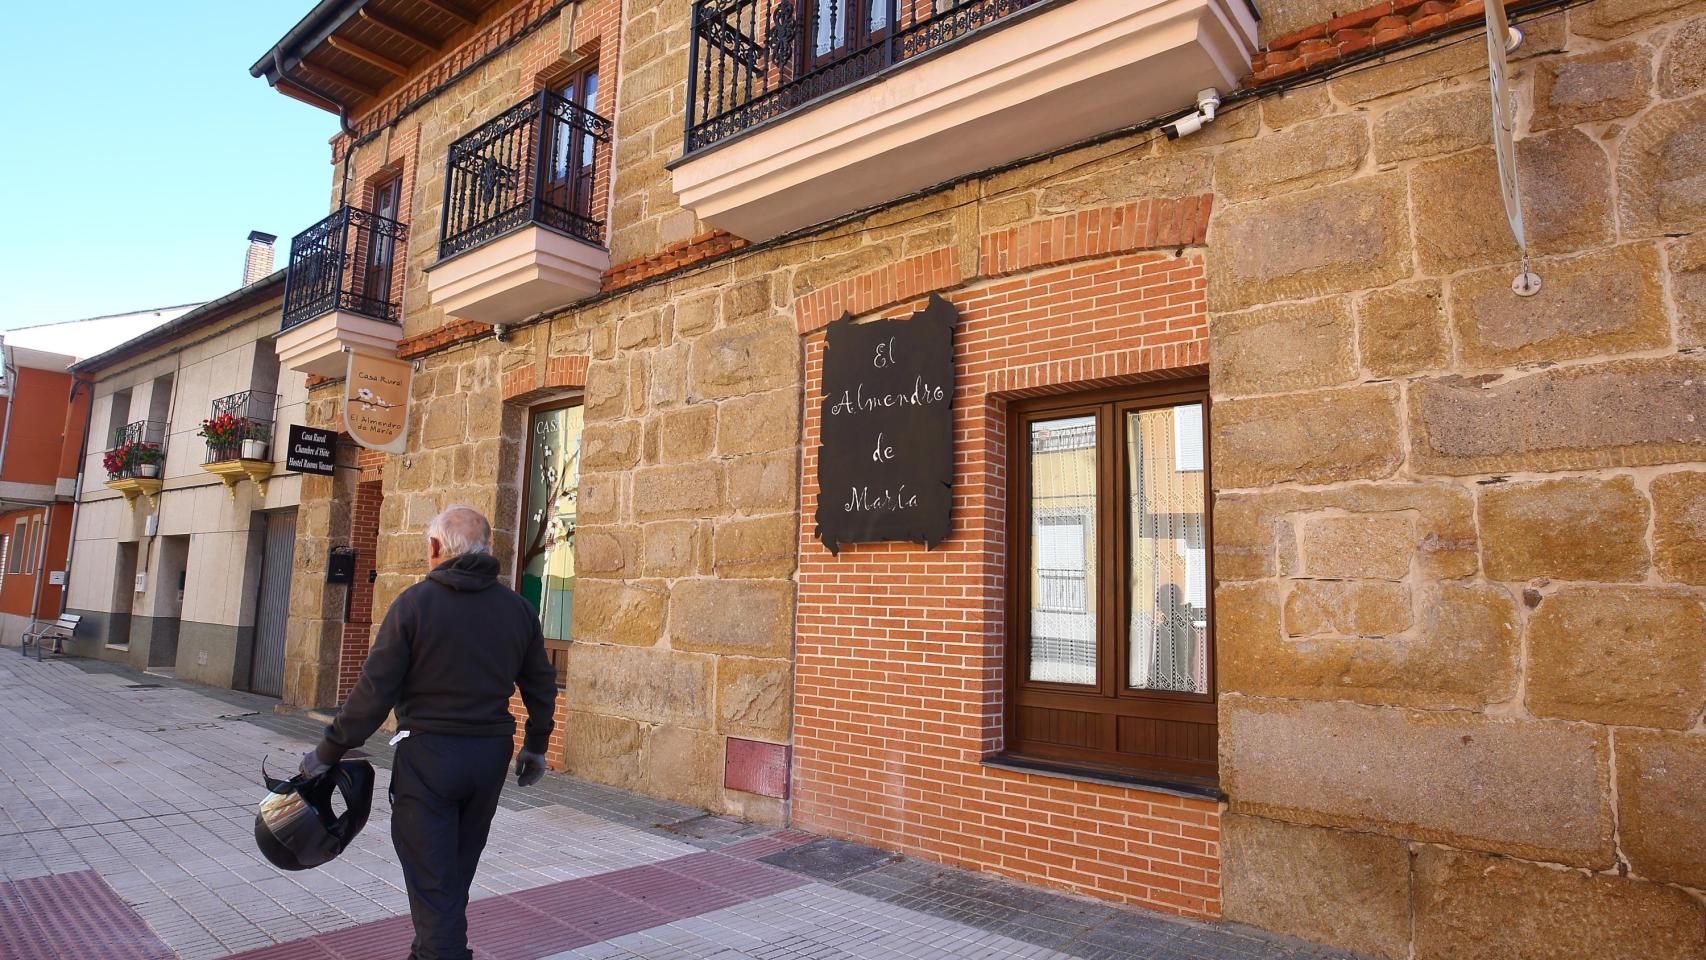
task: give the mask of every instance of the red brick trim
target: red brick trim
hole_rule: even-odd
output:
[[[538,385],[537,366],[527,365],[503,374],[501,381],[501,394],[504,402],[514,402],[539,389]]]
[[[583,388],[586,384],[586,377],[589,358],[583,355],[551,357],[547,360],[545,381],[542,385],[545,388]]]
[[[1252,61],[1252,76],[1245,80],[1244,87],[1260,86],[1311,72],[1318,72],[1364,51],[1383,49],[1405,41],[1428,36],[1463,23],[1485,19],[1484,0],[1459,0],[1449,3],[1438,0],[1389,0],[1293,32],[1271,41]],[[1504,0],[1507,8],[1519,5],[1517,0]]]
[[[1212,201],[1212,194],[1176,199],[1148,199],[1122,206],[1088,210],[1024,224],[983,235],[981,239],[980,273],[985,276],[1000,276],[1039,267],[1154,248],[1170,248],[1204,244]]]
[[[503,402],[521,405],[530,404],[545,399],[551,391],[568,388],[584,388],[588,359],[584,354],[548,358],[545,364],[545,375],[542,382],[539,376],[539,367],[534,363],[503,374],[501,386]]]
[[[381,481],[386,456],[384,452],[360,447],[357,454],[358,478],[360,482]],[[348,434],[341,434],[346,439]]]
[[[315,374],[309,374],[306,379],[306,388],[311,391],[320,387],[329,386],[342,381],[343,377],[328,377]]]
[[[749,246],[749,241],[721,230],[714,230],[671,245],[657,253],[612,266],[604,273],[603,288],[607,292],[629,286],[684,267]]]
[[[1168,344],[1142,347],[1117,353],[1051,361],[1025,366],[1003,368],[985,373],[984,392],[1010,400],[1055,393],[1124,385],[1162,379],[1174,379],[1207,375],[1207,343],[1199,338]]]
[[[797,298],[794,303],[798,332],[805,334],[822,328],[845,313],[862,314],[912,300],[926,293],[957,287],[964,281],[957,250],[953,248],[940,248],[835,283]]]
[[[414,359],[429,354],[440,348],[490,335],[493,329],[492,325],[466,320],[453,320],[435,329],[403,339],[397,344],[397,354],[400,359]]]

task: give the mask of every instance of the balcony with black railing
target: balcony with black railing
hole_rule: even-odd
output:
[[[922,54],[950,45],[997,21],[1045,1],[1041,0],[696,0],[693,11],[693,34],[686,139],[688,153],[714,144]]]
[[[347,205],[293,238],[291,246],[283,311],[284,330],[336,310],[395,324],[399,319],[402,288],[396,273],[401,260],[398,256],[408,231],[405,224]]]
[[[243,391],[212,401],[210,413],[198,432],[205,442],[206,452],[203,464],[211,464],[240,460],[267,460],[272,438],[278,394],[258,391]]]
[[[293,238],[287,270],[281,333],[275,345],[281,361],[293,369],[326,376],[342,375],[344,347],[390,355],[401,336],[401,311],[407,226],[401,222],[347,204]]]
[[[260,391],[245,391],[213,400],[209,417],[203,421],[199,433],[207,447],[202,469],[220,478],[234,502],[241,481],[250,479],[264,499],[268,480],[274,471],[274,461],[269,457],[278,395]]]
[[[447,159],[439,260],[428,272],[428,294],[452,316],[502,324],[595,294],[608,263],[604,214],[607,186],[611,123],[604,117],[549,90],[542,90],[488,120],[450,145]]]
[[[166,453],[167,422],[157,420],[144,420],[130,423],[115,430],[109,447],[103,452],[102,462],[107,478],[104,485],[123,494],[133,508],[138,496],[146,496],[152,504],[163,485],[164,462]]]
[[[162,475],[166,447],[167,425],[164,421],[144,420],[128,424],[115,431],[111,444],[104,453],[104,465],[109,481],[137,478],[156,479]]]
[[[542,225],[596,246],[604,246],[601,164],[606,163],[611,121],[546,89],[512,106],[452,144],[449,151],[439,258],[450,258],[528,224]]]
[[[1249,0],[695,0],[692,11],[684,158],[673,166],[675,193],[701,220],[756,242],[989,168],[1192,107],[1198,90],[1236,87],[1256,47],[1256,16]]]

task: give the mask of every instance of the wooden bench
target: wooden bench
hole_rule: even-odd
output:
[[[24,656],[29,656],[31,647],[34,646],[37,661],[44,659],[45,645],[51,642],[54,654],[63,653],[63,642],[72,638],[81,619],[81,614],[62,614],[56,621],[35,621],[23,634],[21,652]]]

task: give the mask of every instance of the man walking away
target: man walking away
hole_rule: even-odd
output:
[[[488,552],[490,525],[471,507],[452,505],[432,520],[427,530],[431,570],[426,579],[404,590],[389,607],[359,680],[318,747],[303,757],[302,772],[311,776],[326,772],[348,751],[364,744],[395,706],[398,728],[391,786],[393,842],[402,865],[415,931],[410,960],[468,960],[466,909],[468,894],[493,818],[513,744],[515,722],[509,710],[510,695],[518,686],[528,714],[524,743],[514,767],[519,785],[528,787],[542,777],[556,694],[556,674],[546,655],[538,618],[524,598],[497,581],[499,562]]]

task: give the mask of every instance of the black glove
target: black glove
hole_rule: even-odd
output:
[[[298,772],[307,779],[314,779],[329,772],[333,767],[320,759],[316,750],[310,750],[304,755]]]
[[[541,780],[545,772],[546,767],[545,758],[540,754],[523,749],[517,753],[514,767],[518,786],[525,787],[532,786]]]

